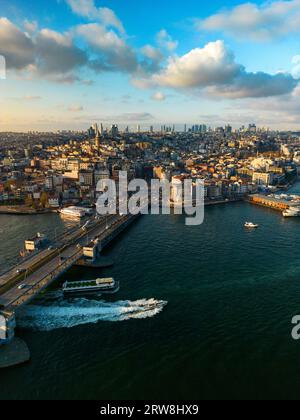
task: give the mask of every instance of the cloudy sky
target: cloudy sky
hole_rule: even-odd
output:
[[[197,0],[173,0],[170,8],[170,0],[22,0],[0,0],[0,130],[31,130],[84,129],[95,121],[103,123],[146,127],[164,124],[206,124],[214,126],[230,123],[235,127],[254,122],[261,126],[283,129],[300,129],[300,0],[243,2],[235,0],[213,0],[208,3]],[[3,78],[3,56],[6,62],[6,79]]]

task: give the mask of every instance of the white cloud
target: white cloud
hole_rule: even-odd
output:
[[[162,53],[159,49],[154,47],[150,45],[145,45],[141,50],[144,56],[154,61],[161,61],[164,57]]]
[[[27,18],[24,22],[24,27],[29,34],[35,33],[38,29],[38,23],[35,21],[28,21]]]
[[[262,72],[255,73],[247,72],[243,65],[236,63],[234,55],[231,51],[227,49],[223,41],[210,42],[203,48],[197,48],[180,57],[175,56],[170,58],[166,67],[161,71],[148,78],[134,80],[135,87],[146,88],[160,86],[178,89],[195,94],[201,90],[210,95],[235,99],[246,97],[264,97],[281,95],[291,93],[298,83],[290,74],[280,73],[273,75]]]
[[[160,74],[154,75],[153,79],[160,85],[171,87],[180,88],[207,87],[207,86],[223,84],[232,79],[240,73],[240,66],[235,63],[233,54],[226,49],[222,41],[208,43],[204,48],[198,48],[193,50],[181,57],[171,57],[166,68]]]
[[[261,98],[285,95],[293,92],[297,85],[298,81],[295,80],[290,74],[280,73],[273,75],[262,72],[252,73],[247,73],[244,69],[238,77],[228,84],[214,87],[210,90],[208,92],[216,96],[232,99],[243,98]]]
[[[125,40],[114,31],[98,23],[92,24],[80,25],[65,33],[61,33],[50,29],[45,28],[31,34],[23,31],[6,18],[0,18],[0,53],[6,60],[8,70],[26,70],[26,75],[45,77],[53,82],[69,84],[79,82],[88,84],[77,75],[79,69],[84,67],[92,69],[96,72],[103,71],[115,71],[135,73],[139,66],[137,53],[127,44]],[[153,63],[148,59],[147,64],[150,68]],[[80,47],[76,46],[77,42],[81,43]],[[151,53],[148,48],[146,54]]]
[[[158,71],[159,71],[161,63],[163,62],[164,58],[164,56],[160,49],[152,46],[153,45],[145,45],[145,46],[141,48],[140,52],[142,53],[143,57],[142,61],[140,63],[138,71],[140,73],[140,77],[145,76],[150,73],[154,73]]]
[[[0,18],[0,54],[4,56],[6,60],[7,69],[16,69],[20,70],[24,69],[28,66],[34,62],[34,50],[35,46],[30,36],[23,32],[8,19],[3,17],[4,18]]]
[[[66,0],[73,12],[81,16],[87,17],[91,16],[96,9],[95,5],[93,0]]]
[[[153,94],[151,98],[156,101],[160,102],[165,101],[166,97],[164,93],[160,92],[157,92]]]
[[[172,51],[176,49],[178,45],[178,41],[174,41],[172,38],[165,29],[163,29],[156,35],[156,39],[159,46],[163,48],[169,50],[167,51]]]
[[[74,45],[72,38],[69,34],[63,34],[46,29],[40,31],[40,32],[36,38],[36,42],[35,49],[37,61],[37,66],[39,74],[65,74],[73,71],[88,63],[88,59],[87,54],[81,49]]]
[[[65,76],[80,67],[87,64],[88,58],[84,51],[74,45],[73,40],[70,34],[63,34],[47,29],[43,29],[34,36],[31,36],[20,29],[6,18],[0,18],[0,54],[5,57],[8,69],[19,70],[26,70],[34,74],[41,75],[55,75],[59,76],[63,74]]]
[[[88,24],[84,24],[76,26],[76,34],[86,39],[90,45],[100,50],[106,50],[119,49],[125,47],[125,41],[121,38],[112,30],[108,30],[102,25],[95,23]]]
[[[92,50],[100,56],[91,62],[91,67],[98,71],[117,71],[134,72],[137,68],[138,64],[136,55],[133,49],[119,36],[113,30],[108,30],[102,25],[94,23],[80,25],[75,29],[76,35],[84,39]]]
[[[99,21],[106,26],[110,26],[115,28],[119,30],[119,31],[123,33],[125,32],[124,27],[122,23],[116,15],[114,11],[110,9],[105,7],[97,8],[93,0],[66,0],[69,5],[74,13],[78,15],[82,16],[94,21]]]
[[[300,32],[300,0],[293,0],[289,1],[269,1],[259,5],[250,2],[242,4],[230,9],[226,9],[205,19],[196,19],[196,28],[201,31],[211,31],[213,32],[220,31],[233,36],[238,39],[245,38],[257,41],[266,41],[286,36]]]

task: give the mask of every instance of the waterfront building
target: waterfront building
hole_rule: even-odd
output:
[[[254,183],[256,183],[260,185],[272,185],[272,184],[274,180],[274,175],[273,173],[265,172],[254,172],[253,175],[252,179]]]

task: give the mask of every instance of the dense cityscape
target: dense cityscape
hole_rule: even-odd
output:
[[[94,124],[87,132],[29,133],[0,133],[0,193],[1,211],[9,210],[5,206],[20,205],[19,210],[47,211],[74,204],[95,205],[97,182],[102,179],[111,178],[118,181],[118,171],[127,171],[129,178],[142,178],[149,181],[154,178],[171,180],[175,177],[184,177],[199,178],[205,180],[205,200],[210,201],[242,197],[253,192],[269,192],[277,188],[286,186],[294,180],[300,170],[300,157],[299,134],[290,132],[276,132],[257,128],[253,123],[236,131],[230,126],[211,129],[203,125],[196,125],[181,132],[177,132],[174,127],[162,127],[160,131],[154,131],[153,127],[142,133],[139,126],[135,132],[130,132],[128,127],[124,132],[119,132],[117,124],[108,129],[103,129],[103,125]]]

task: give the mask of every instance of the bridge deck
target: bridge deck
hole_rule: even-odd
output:
[[[48,286],[81,258],[83,257],[83,246],[87,243],[88,239],[98,238],[102,247],[106,246],[112,239],[130,223],[135,219],[135,216],[127,215],[129,216],[110,216],[105,220],[101,220],[96,223],[85,232],[81,231],[81,234],[74,235],[74,239],[70,239],[69,244],[65,244],[59,249],[52,251],[53,254],[48,255],[43,264],[32,272],[24,279],[12,284],[11,288],[0,295],[0,308],[15,310],[17,307],[29,302],[39,293]],[[21,284],[25,287],[21,290],[17,287]],[[16,271],[12,269],[12,275],[16,275]]]

